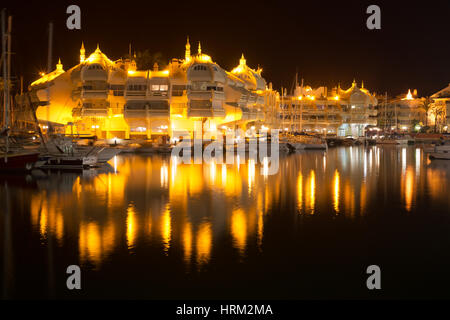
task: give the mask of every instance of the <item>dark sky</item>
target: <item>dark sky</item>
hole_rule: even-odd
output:
[[[228,70],[237,65],[242,52],[246,55],[248,65],[255,68],[259,64],[263,69],[263,76],[277,88],[282,85],[289,88],[292,84],[296,71],[306,84],[335,86],[339,81],[342,87],[348,87],[354,78],[373,91],[384,92],[394,95],[404,92],[409,88],[417,88],[420,95],[429,95],[446,86],[450,81],[450,0],[408,1],[323,1],[317,0],[286,2],[212,0],[205,2],[193,0],[178,2],[170,0],[124,1],[16,1],[1,2],[13,16],[13,68],[16,75],[23,75],[27,84],[37,78],[38,71],[45,70],[47,55],[47,30],[49,21],[53,21],[55,26],[54,43],[54,58],[61,57],[65,70],[78,62],[80,42],[84,40],[88,55],[99,43],[102,51],[114,60],[127,53],[129,42],[136,51],[148,49],[152,52],[160,51],[166,58],[183,57],[186,35],[190,36],[193,52],[196,52],[198,39],[202,44],[203,52],[211,55],[214,61]],[[81,30],[73,31],[66,29],[66,7],[74,3],[81,7]],[[381,30],[367,30],[366,25],[366,7],[372,3],[381,7]]]

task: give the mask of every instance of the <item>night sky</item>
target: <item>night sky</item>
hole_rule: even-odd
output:
[[[80,43],[84,40],[87,56],[91,53],[99,42],[101,50],[114,61],[127,53],[130,41],[135,51],[148,49],[152,52],[161,52],[166,59],[184,57],[184,48],[187,34],[191,40],[191,51],[196,54],[198,41],[201,41],[203,52],[212,56],[213,60],[228,70],[236,66],[243,52],[248,65],[255,68],[259,65],[263,68],[263,76],[278,89],[282,86],[291,88],[296,71],[305,82],[313,87],[322,85],[335,86],[339,81],[344,89],[350,85],[354,77],[360,86],[361,79],[370,90],[395,95],[417,88],[420,96],[429,95],[445,87],[450,81],[450,1],[390,1],[385,3],[378,1],[324,1],[316,0],[289,2],[278,1],[274,2],[260,1],[256,2],[215,0],[206,2],[196,1],[87,1],[16,1],[2,1],[2,7],[6,7],[13,16],[13,74],[24,76],[26,85],[38,77],[38,72],[46,70],[47,52],[47,30],[49,21],[54,21],[54,65],[60,57],[66,70],[78,63]],[[74,31],[66,29],[66,7],[74,3],[81,7],[81,30]],[[381,7],[381,30],[367,30],[366,25],[366,7],[372,3]]]

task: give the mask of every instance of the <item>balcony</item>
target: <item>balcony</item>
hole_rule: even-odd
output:
[[[106,108],[82,108],[81,111],[81,116],[84,117],[107,117],[108,115],[108,109]]]
[[[126,90],[125,93],[125,97],[126,99],[130,97],[134,98],[132,99],[138,98],[142,98],[143,100],[146,96],[146,91],[144,90]]]
[[[106,89],[102,90],[86,89],[82,89],[81,92],[81,99],[107,99],[108,95],[108,91]]]

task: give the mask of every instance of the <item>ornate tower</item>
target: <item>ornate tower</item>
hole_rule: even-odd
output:
[[[188,62],[191,60],[191,53],[189,39],[189,35],[187,38],[187,42],[185,46],[185,61]]]
[[[81,46],[80,53],[80,63],[83,63],[85,60],[85,50],[83,41]]]
[[[245,60],[243,53],[240,59],[240,66],[242,67],[246,66],[246,58]]]
[[[60,59],[59,59],[57,64],[56,66],[56,70],[59,71],[63,71],[63,66]]]

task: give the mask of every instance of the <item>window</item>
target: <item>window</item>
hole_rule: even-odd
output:
[[[183,94],[183,92],[186,88],[186,86],[184,85],[173,85],[172,88],[172,96],[182,96]]]
[[[116,96],[123,96],[124,86],[125,85],[110,85],[110,90],[114,91],[113,92],[113,95]]]
[[[207,67],[202,65],[196,65],[194,68],[195,71],[201,71],[199,70],[203,71],[207,71]]]
[[[97,64],[91,64],[93,65],[89,65],[88,69],[91,70],[103,70],[103,67],[101,65]]]
[[[190,107],[196,109],[207,109],[212,107],[211,101],[207,100],[191,100],[190,103]]]
[[[131,91],[144,91],[146,90],[146,86],[145,85],[135,84],[129,84],[127,89]]]

